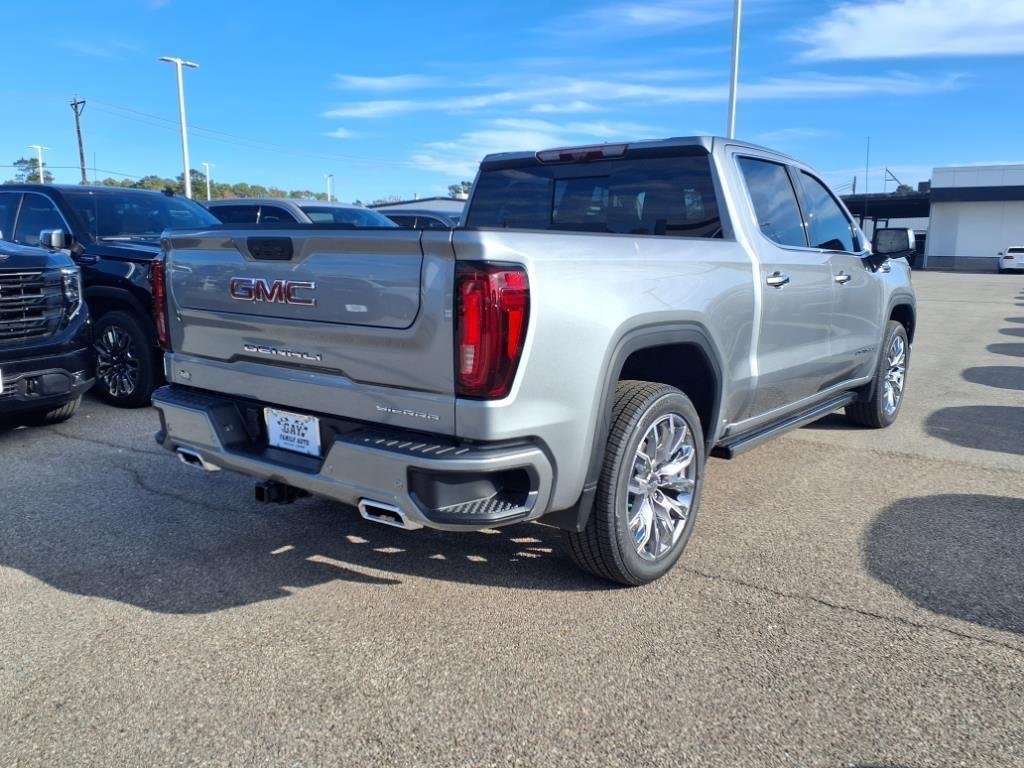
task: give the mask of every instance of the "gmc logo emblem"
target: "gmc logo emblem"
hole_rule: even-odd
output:
[[[229,289],[231,298],[242,301],[278,303],[305,306],[316,306],[316,298],[297,295],[298,290],[315,290],[317,284],[308,281],[268,280],[260,278],[235,277],[230,280]]]

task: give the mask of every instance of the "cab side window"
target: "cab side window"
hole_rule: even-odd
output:
[[[8,192],[0,192],[0,239],[8,240],[12,240],[14,235],[14,226],[19,202],[21,197],[21,193]]]
[[[807,247],[807,241],[795,192],[786,169],[782,164],[743,156],[739,163],[755,212],[759,227],[764,235],[778,244],[786,246]]]
[[[46,229],[66,229],[63,220],[56,207],[50,199],[40,194],[25,194],[14,232],[14,241],[26,245],[38,245],[40,232]]]
[[[801,170],[799,177],[803,195],[804,210],[806,214],[811,246],[825,250],[854,252],[858,250],[855,235],[850,222],[830,192],[820,180]]]

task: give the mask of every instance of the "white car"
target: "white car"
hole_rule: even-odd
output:
[[[1012,270],[1024,270],[1024,246],[1013,246],[1008,248],[1004,251],[999,253],[999,271]]]

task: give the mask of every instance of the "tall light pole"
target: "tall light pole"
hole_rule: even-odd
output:
[[[737,99],[740,50],[740,41],[742,6],[742,0],[734,0],[733,38],[732,49],[732,64],[729,99],[728,116],[728,138],[735,138],[735,131],[736,103]]]
[[[41,183],[45,183],[45,177],[43,161],[43,150],[49,150],[49,148],[36,144],[33,145],[27,145],[31,148],[37,151],[38,164],[39,182]]]
[[[206,183],[206,197],[207,201],[211,200],[211,175],[210,170],[213,165],[207,162],[203,162],[200,164],[204,167]]]
[[[198,68],[198,64],[175,57],[160,57],[160,61],[172,63],[176,66],[179,108],[184,174],[183,178],[186,197],[192,198],[191,181],[191,173],[188,149],[186,118],[182,71],[183,67]]]
[[[327,199],[328,203],[332,201],[332,185],[334,174],[325,174],[326,185]]]

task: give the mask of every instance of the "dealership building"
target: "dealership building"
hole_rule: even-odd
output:
[[[910,226],[917,232],[920,252],[916,265],[926,268],[986,272],[996,272],[1000,253],[1013,246],[1024,246],[1024,165],[934,167],[930,184],[922,184],[918,192],[906,194],[845,195],[844,200],[869,237],[875,226]]]

